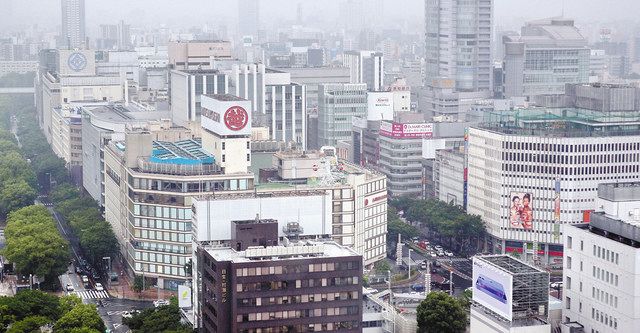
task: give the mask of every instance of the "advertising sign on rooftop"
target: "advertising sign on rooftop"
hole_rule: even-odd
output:
[[[487,262],[473,257],[472,289],[473,295],[473,300],[495,312],[508,320],[512,320],[512,295],[513,277],[509,274],[493,266]]]
[[[201,115],[201,123],[203,128],[221,136],[251,135],[251,103],[247,100],[227,98],[229,99],[219,98],[203,95],[201,99],[202,108]]]
[[[382,121],[380,127],[380,134],[387,137],[400,138],[431,138],[433,135],[433,123],[405,123],[405,124],[393,122],[394,123]]]

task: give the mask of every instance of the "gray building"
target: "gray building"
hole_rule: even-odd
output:
[[[435,78],[444,77],[455,80],[455,89],[459,91],[468,91],[491,90],[492,61],[491,54],[492,26],[492,0],[451,1],[425,0],[425,24],[426,74],[427,82]]]
[[[265,86],[265,113],[257,116],[262,118],[258,122],[259,125],[269,127],[272,140],[290,142],[292,141],[300,145],[301,149],[306,149],[307,136],[305,86],[294,83],[289,84],[269,85]]]
[[[62,46],[69,49],[80,48],[86,43],[85,10],[85,0],[61,0],[62,10],[62,20],[61,43]]]
[[[346,51],[343,55],[343,65],[349,69],[350,77],[350,83],[366,83],[369,91],[379,91],[383,90],[384,84],[384,58],[383,53],[372,51]]]
[[[503,69],[504,73],[504,94],[505,98],[524,96],[528,97],[545,94],[564,94],[565,83],[587,83],[589,78],[590,64],[590,51],[586,39],[574,25],[574,21],[569,19],[548,19],[529,22],[522,28],[521,36],[505,36],[503,40],[505,53]]]
[[[323,146],[335,146],[339,140],[351,141],[352,133],[352,121],[354,117],[362,118],[366,117],[367,105],[367,85],[363,83],[358,84],[323,84],[319,85],[318,93],[319,97],[318,118],[318,145]]]
[[[306,67],[304,68],[281,68],[281,70],[291,74],[291,81],[301,84],[306,86],[306,103],[308,109],[318,109],[318,88],[320,84],[343,83],[350,83],[349,68],[345,67]]]
[[[434,197],[442,201],[456,205],[462,206],[464,201],[464,153],[459,150],[453,149],[443,149],[435,151],[435,159],[433,167]]]

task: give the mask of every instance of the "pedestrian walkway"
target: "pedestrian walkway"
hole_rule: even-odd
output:
[[[100,291],[89,290],[85,291],[75,291],[71,293],[76,295],[82,299],[105,299],[110,297],[108,293],[105,291]]]

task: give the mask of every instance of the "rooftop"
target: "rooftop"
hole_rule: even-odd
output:
[[[261,261],[268,261],[291,260],[310,258],[327,257],[344,257],[359,256],[355,251],[350,248],[338,244],[332,241],[307,241],[289,242],[285,245],[263,247],[261,246],[248,248],[244,251],[237,251],[229,247],[211,246],[204,246],[204,248],[216,261],[230,261],[234,263],[243,263]]]
[[[246,99],[234,95],[228,94],[206,94],[205,96],[221,101],[246,101]]]
[[[189,139],[175,142],[157,141],[153,141],[153,151],[149,161],[155,163],[162,163],[188,165],[199,164],[214,164],[214,157],[202,149],[202,145],[200,139]]]
[[[481,260],[491,264],[496,267],[500,268],[508,273],[512,275],[528,274],[537,273],[542,273],[547,274],[547,272],[516,259],[509,255],[491,255],[487,256],[478,256],[474,258]]]

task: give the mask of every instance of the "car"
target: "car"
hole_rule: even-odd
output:
[[[132,318],[134,314],[135,315],[140,313],[140,311],[138,310],[132,310],[130,311],[126,311],[122,313],[122,317],[125,318]]]
[[[453,257],[454,255],[452,252],[447,250],[448,251],[444,251],[444,254],[449,257]]]
[[[440,249],[437,253],[438,256],[444,256],[445,254],[445,252],[441,250]]]
[[[439,251],[444,249],[443,248],[441,245],[440,245],[435,245],[434,248]]]
[[[82,275],[82,278],[81,276],[83,283],[88,283],[89,281],[88,277],[86,275]]]
[[[429,254],[432,258],[436,258],[437,257],[437,253],[435,252],[430,252]]]
[[[168,300],[160,299],[162,300],[157,300],[153,302],[153,305],[156,307],[165,306],[170,304]]]
[[[104,291],[104,288],[101,283],[95,283],[95,290],[98,291]]]
[[[66,288],[65,286],[66,291],[70,292],[74,291],[74,288],[72,284],[70,283],[66,284]]]
[[[420,265],[420,269],[424,270],[427,269],[427,264],[424,260]]]

